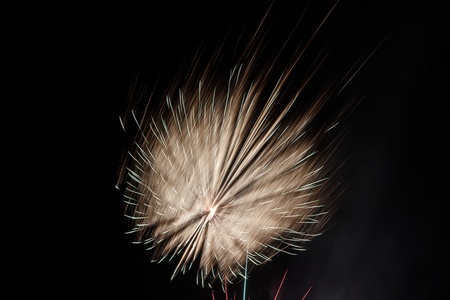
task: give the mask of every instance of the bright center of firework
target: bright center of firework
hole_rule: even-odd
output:
[[[207,222],[209,222],[213,219],[215,214],[216,214],[217,208],[217,206],[211,205],[213,206],[209,206],[207,212]]]
[[[209,208],[209,213],[212,218],[216,212],[217,208],[218,207],[214,206]]]

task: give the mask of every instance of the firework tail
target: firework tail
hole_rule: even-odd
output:
[[[302,300],[305,300],[307,295],[308,295],[313,286],[312,284],[311,286],[303,297]]]
[[[248,262],[248,256],[247,254],[245,265],[244,283],[243,292],[243,300],[245,300],[246,295],[247,283],[247,278]]]
[[[288,271],[287,269],[283,277],[279,287],[275,296],[274,300],[275,300],[277,299],[282,286],[285,279],[286,275]]]
[[[284,274],[280,284],[278,287],[276,294],[273,300],[277,300],[278,297],[281,289],[284,283],[285,278],[288,272],[288,269],[287,269]],[[305,300],[307,295],[308,295],[311,290],[313,286],[314,285],[311,285],[301,300]],[[246,298],[246,289],[244,288],[243,293],[242,300],[250,300],[250,298]],[[225,284],[225,299],[228,300],[228,293],[226,285],[226,282]],[[213,300],[215,300],[214,292],[212,290],[212,296]],[[245,286],[246,279],[244,282],[244,286]],[[235,299],[235,296],[234,297]]]

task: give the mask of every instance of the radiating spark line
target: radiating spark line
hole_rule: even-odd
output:
[[[301,300],[305,300],[306,297],[309,293],[313,286],[312,284],[311,286]]]
[[[287,269],[283,277],[278,289],[274,299],[275,300],[277,299],[279,293],[285,279],[286,275],[288,271]]]
[[[244,279],[243,296],[243,300],[245,300],[246,295],[247,283],[247,278],[248,262],[248,251],[246,255],[245,270]]]

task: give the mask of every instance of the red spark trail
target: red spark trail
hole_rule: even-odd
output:
[[[288,271],[288,269],[287,269],[283,277],[277,292],[274,299],[275,300],[277,299],[279,292],[284,281],[287,273]]]
[[[312,284],[311,286],[308,290],[307,292],[301,300],[304,300],[312,288],[313,286]]]

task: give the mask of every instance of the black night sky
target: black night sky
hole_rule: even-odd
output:
[[[127,137],[118,120],[126,109],[128,92],[135,76],[139,73],[139,83],[164,91],[181,67],[186,67],[199,47],[204,46],[206,54],[226,39],[225,51],[233,52],[232,46],[242,32],[251,33],[270,5],[270,1],[245,1],[171,1],[138,5],[111,2],[104,6],[97,5],[49,7],[29,20],[21,37],[29,70],[23,84],[36,85],[36,99],[30,107],[45,111],[35,120],[37,139],[45,153],[38,165],[44,172],[33,171],[39,178],[38,200],[33,200],[32,246],[22,250],[31,252],[30,289],[48,299],[212,299],[210,289],[195,285],[195,271],[170,281],[174,263],[151,264],[149,252],[131,242],[123,215],[122,192],[114,188]],[[308,250],[295,257],[280,255],[271,263],[252,275],[248,283],[248,292],[253,300],[273,299],[273,293],[287,268],[288,273],[279,299],[301,299],[312,284],[313,288],[306,298],[312,300],[347,299],[442,299],[450,297],[449,285],[444,279],[447,272],[448,252],[442,245],[446,242],[447,228],[444,192],[443,159],[447,149],[445,129],[449,79],[449,32],[444,23],[449,7],[442,1],[365,1],[341,0],[321,30],[312,49],[318,51],[329,39],[334,45],[321,76],[344,69],[384,41],[379,48],[346,88],[344,96],[365,96],[344,122],[349,128],[341,153],[351,162],[343,175],[350,185],[343,197],[343,205],[331,220],[325,233],[307,245]],[[269,38],[273,47],[291,32],[308,1],[276,1],[270,15]],[[333,1],[311,1],[302,24],[295,33],[300,41],[306,37],[333,5]],[[242,286],[238,284],[235,288],[239,300]],[[225,299],[220,291],[216,291],[216,299]]]

